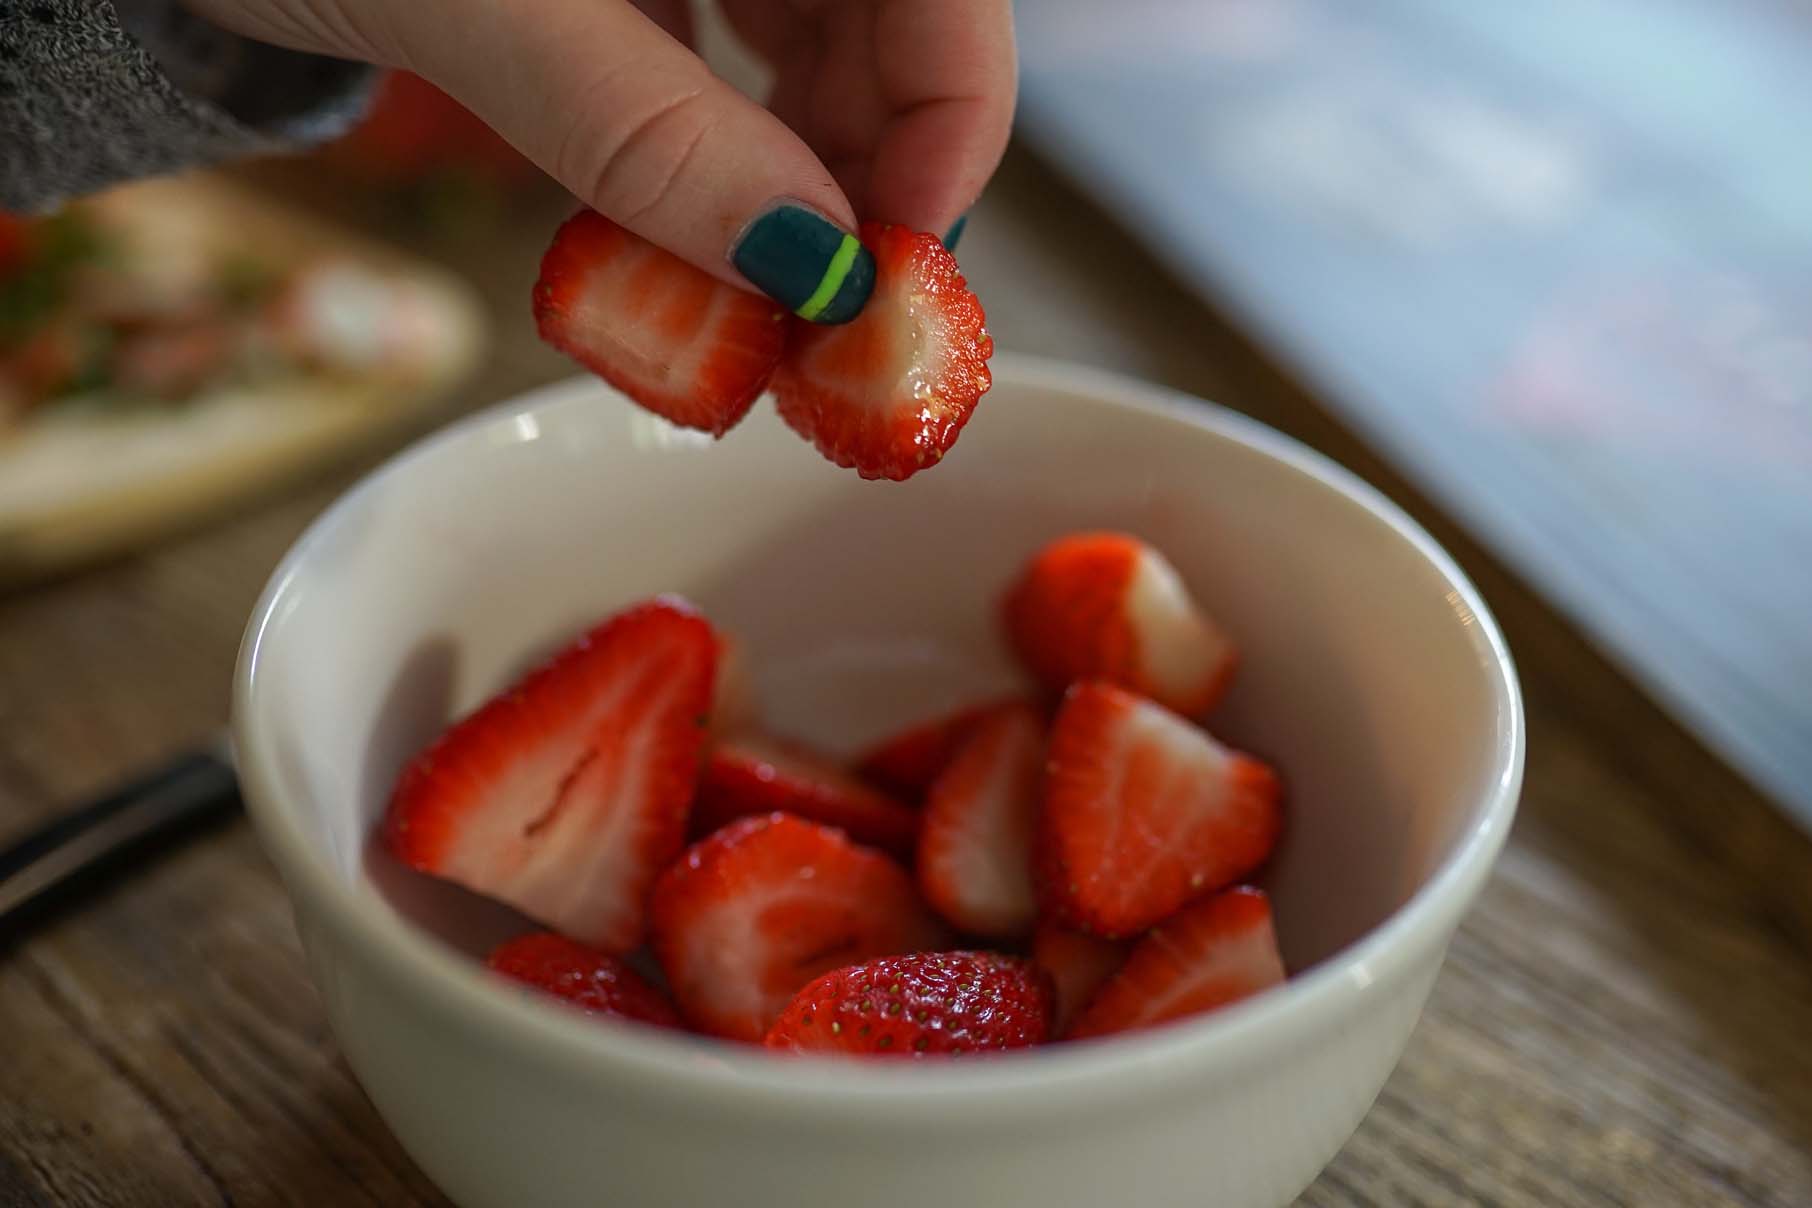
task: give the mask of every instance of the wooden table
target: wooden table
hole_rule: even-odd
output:
[[[1032,161],[1015,154],[972,220],[962,254],[1002,347],[1108,365],[1228,403],[1330,452],[1401,501],[1457,555],[1502,619],[1527,687],[1531,741],[1523,813],[1494,881],[1461,933],[1403,1062],[1356,1136],[1301,1202],[1310,1205],[1812,1205],[1812,847],[1600,658],[1567,625],[1396,478],[1273,365]],[[234,820],[64,909],[0,960],[0,1205],[423,1204],[443,1202],[386,1132],[337,1054],[302,963],[282,893],[245,823]],[[0,601],[0,834],[21,828],[216,731],[227,715],[229,674],[243,621],[271,566],[308,520],[350,481],[354,466],[156,552]],[[497,359],[462,401],[477,406],[569,370],[534,343],[525,312],[528,282],[551,216],[533,215],[507,237],[420,245],[457,263],[493,297],[502,335]],[[265,174],[293,192],[308,184],[280,171]]]

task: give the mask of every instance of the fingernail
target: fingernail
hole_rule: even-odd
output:
[[[845,323],[856,316],[866,302],[874,286],[875,268],[871,253],[853,236],[811,210],[794,203],[780,203],[760,216],[746,229],[732,250],[731,261],[740,273],[760,290],[804,319],[821,324]]]
[[[955,221],[941,240],[948,251],[954,251],[965,230],[969,215],[964,214]]]

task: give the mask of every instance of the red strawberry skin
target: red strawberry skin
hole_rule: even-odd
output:
[[[954,443],[992,381],[986,364],[994,349],[982,308],[938,236],[869,222],[858,233],[877,263],[875,287],[861,314],[847,324],[824,326],[794,321],[786,354],[773,383],[782,419],[836,465],[853,468],[864,478],[903,480],[941,460]]]
[[[500,974],[594,1013],[616,1016],[670,1028],[682,1027],[677,1013],[665,996],[620,959],[548,931],[523,935],[501,945],[488,956],[487,965]]]
[[[532,299],[540,336],[646,408],[674,423],[721,436],[741,420],[771,378],[786,345],[785,313],[768,300],[726,284],[588,209],[573,216],[559,229],[543,259]]]
[[[987,952],[945,952],[886,958],[828,973],[805,987],[783,1011],[764,1041],[769,1048],[791,1052],[913,1057],[952,1056],[1008,1050],[1046,1043],[1050,1036],[1051,992],[1042,974],[1030,962]]]
[[[1286,975],[1276,942],[1268,897],[1257,889],[1239,886],[1194,903],[1157,926],[1133,948],[1121,970],[1101,987],[1069,1032],[1069,1039],[1093,1037],[1150,1026],[1210,1011],[1281,983]]]
[[[920,821],[918,812],[864,784],[823,757],[797,744],[745,735],[719,742],[707,756],[692,814],[693,834],[706,835],[739,818],[783,812],[844,830],[852,840],[879,848],[904,859],[911,856],[918,837]]]
[[[1006,633],[1021,662],[1055,693],[1083,679],[1105,679],[1145,695],[1186,716],[1201,716],[1217,703],[1230,684],[1238,661],[1235,647],[1190,598],[1174,568],[1155,549],[1135,537],[1118,532],[1076,533],[1047,544],[1030,560],[1002,603]]]
[[[693,847],[658,879],[650,901],[651,944],[683,1016],[696,1030],[759,1044],[776,1017],[802,986],[829,970],[875,957],[937,948],[945,933],[920,899],[910,877],[886,854],[854,844],[840,831],[784,814],[738,820]]]
[[[963,932],[995,939],[1014,939],[1030,934],[1036,921],[1038,905],[1031,872],[1032,844],[1044,774],[1044,724],[1036,708],[1019,702],[997,708],[973,724],[969,737],[929,790],[915,865],[924,897],[944,918]]]
[[[544,665],[449,729],[403,769],[389,805],[384,832],[388,848],[405,864],[496,898],[566,935],[613,954],[628,951],[642,942],[647,888],[683,846],[687,808],[694,791],[718,648],[711,626],[680,600],[662,599],[636,606],[600,624]]]
[[[863,754],[856,763],[856,772],[862,779],[903,800],[920,801],[938,776],[949,764],[976,722],[997,707],[999,702],[968,707],[951,714],[921,722],[883,740]]]
[[[1124,938],[1146,930],[1193,898],[1244,878],[1268,859],[1281,831],[1280,785],[1272,769],[1250,756],[1226,748],[1196,726],[1148,700],[1108,683],[1096,681],[1075,685],[1066,696],[1053,727],[1035,860],[1043,905],[1052,920],[1106,938]]]
[[[1099,988],[1124,965],[1129,949],[1128,943],[1102,939],[1049,924],[1038,927],[1033,939],[1032,954],[1034,962],[1051,978],[1055,995],[1054,1037],[1065,1037],[1070,1023],[1092,1000]]]

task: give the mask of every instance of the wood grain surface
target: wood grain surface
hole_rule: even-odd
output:
[[[1800,1208],[1812,1198],[1812,846],[1641,695],[1545,606],[1405,487],[1289,379],[1036,164],[1015,154],[973,218],[961,252],[1002,347],[1112,366],[1228,403],[1330,452],[1401,501],[1455,552],[1499,614],[1526,680],[1532,738],[1524,809],[1497,875],[1460,934],[1405,1058],[1357,1135],[1301,1201],[1305,1205],[1734,1205]],[[0,958],[0,1205],[417,1205],[443,1202],[389,1136],[337,1055],[301,961],[282,891],[242,821],[165,852],[61,910]],[[213,732],[226,718],[229,674],[242,623],[268,571],[301,527],[349,481],[346,471],[160,550],[0,601],[0,834],[23,827]],[[550,212],[518,215],[497,238],[416,242],[465,271],[494,304],[500,349],[467,401],[476,405],[568,371],[532,341],[524,300]],[[275,168],[260,175],[295,195],[313,183]]]

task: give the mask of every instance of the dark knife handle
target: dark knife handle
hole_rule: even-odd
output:
[[[182,756],[149,775],[125,785],[19,839],[0,852],[0,926],[8,923],[26,907],[60,885],[145,841],[231,809],[239,803],[237,776],[229,760],[221,753],[199,751]]]

